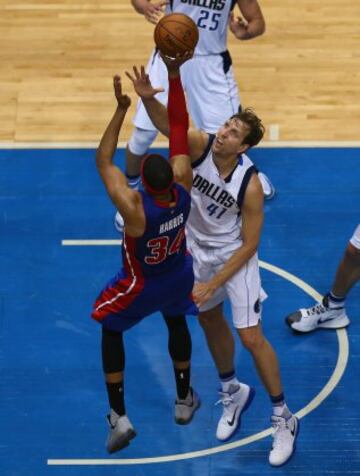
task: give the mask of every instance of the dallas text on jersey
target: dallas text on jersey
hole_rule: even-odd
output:
[[[181,3],[188,4],[194,6],[196,6],[206,8],[213,10],[220,11],[224,9],[226,2],[226,0],[181,0]]]
[[[235,203],[235,199],[225,190],[223,190],[218,186],[213,183],[209,182],[209,181],[198,174],[194,178],[193,183],[193,187],[197,188],[200,192],[211,198],[217,203],[222,204],[225,208],[229,208]]]

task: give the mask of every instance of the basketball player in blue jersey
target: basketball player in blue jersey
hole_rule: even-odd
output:
[[[228,26],[238,40],[248,40],[263,34],[265,30],[265,21],[257,0],[171,0],[167,2],[151,2],[147,0],[131,0],[137,12],[143,14],[147,20],[156,24],[164,8],[166,14],[174,12],[183,13],[192,18],[198,27],[199,39],[193,58],[181,67],[181,78],[187,97],[190,115],[196,128],[214,134],[222,124],[240,109],[240,98],[237,84],[234,77],[231,57],[227,47]],[[133,122],[135,127],[126,149],[126,173],[130,187],[137,187],[140,181],[140,163],[158,134],[158,133],[140,100]],[[165,89],[156,96],[160,102],[166,105],[168,84],[166,67],[158,51],[154,50],[146,67],[152,83]],[[269,179],[264,174],[259,173],[265,196],[268,200],[274,196],[275,190]],[[118,213],[114,221],[118,230],[122,232],[122,218]],[[236,18],[232,10],[237,3],[243,18]]]
[[[113,163],[120,130],[130,103],[130,98],[122,93],[120,77],[114,76],[114,88],[118,106],[101,140],[96,157],[96,165],[111,200],[124,217],[125,227],[122,250],[123,268],[105,287],[98,297],[93,308],[92,317],[102,325],[102,357],[106,384],[111,411],[108,417],[110,426],[107,449],[110,454],[126,446],[136,433],[125,411],[123,376],[125,357],[122,333],[137,324],[145,317],[157,311],[163,313],[169,332],[169,352],[174,364],[177,392],[175,407],[175,419],[178,424],[188,424],[200,403],[198,396],[190,386],[190,372],[191,340],[184,314],[197,314],[198,310],[191,297],[194,280],[191,256],[187,253],[184,229],[190,210],[190,191],[192,183],[192,172],[189,159],[187,138],[188,120],[184,96],[179,77],[170,80],[168,108],[170,127],[170,162],[160,155],[149,155],[143,162],[141,171],[144,191],[138,192],[128,187],[125,176]]]
[[[200,310],[199,319],[205,333],[208,345],[216,365],[221,383],[221,401],[223,405],[223,412],[217,427],[216,436],[221,441],[229,440],[239,427],[241,415],[251,403],[255,391],[236,378],[234,363],[234,339],[223,313],[223,302],[227,297],[231,304],[233,324],[244,347],[251,353],[255,366],[272,403],[273,444],[269,456],[270,465],[277,466],[285,464],[293,453],[299,426],[298,419],[290,411],[285,402],[277,357],[271,345],[263,334],[261,323],[261,302],[266,296],[261,287],[257,252],[263,220],[263,192],[254,165],[244,152],[261,141],[264,131],[260,120],[249,108],[228,118],[215,135],[199,130],[190,130],[188,134],[190,156],[194,173],[193,186],[191,192],[191,212],[186,226],[188,245],[193,256],[195,277],[194,298]],[[142,71],[131,78],[137,93],[141,98],[153,122],[164,135],[169,136],[169,124],[165,107],[155,97],[157,90],[153,89],[149,77]]]

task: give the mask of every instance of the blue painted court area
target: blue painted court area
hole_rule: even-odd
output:
[[[347,332],[318,331],[310,335],[294,336],[284,324],[284,317],[296,308],[311,304],[313,299],[293,283],[270,271],[262,270],[263,285],[269,296],[264,307],[264,330],[279,355],[287,401],[293,412],[302,410],[315,398],[314,408],[302,418],[296,454],[284,468],[270,468],[267,461],[271,440],[270,436],[245,444],[242,440],[269,428],[271,407],[248,354],[237,345],[238,378],[256,387],[257,395],[244,417],[240,431],[229,443],[240,442],[237,447],[225,450],[215,438],[215,429],[221,409],[216,405],[218,381],[202,332],[194,318],[189,318],[193,341],[193,384],[201,396],[202,406],[190,425],[182,427],[173,422],[175,389],[170,361],[168,357],[165,325],[158,315],[151,316],[126,334],[126,398],[128,413],[138,433],[129,447],[111,457],[105,452],[107,402],[100,361],[100,327],[89,318],[91,306],[99,290],[121,265],[118,246],[62,246],[63,239],[118,239],[113,224],[114,210],[96,174],[93,150],[1,150],[0,155],[0,347],[0,476],[81,476],[100,475],[141,476],[194,475],[198,476],[281,475],[333,475],[360,474],[360,413],[359,409],[360,341],[360,285],[356,286],[350,294],[347,307],[352,323]],[[331,286],[337,265],[360,216],[360,149],[261,149],[252,151],[251,157],[273,180],[278,193],[274,200],[266,204],[266,220],[260,252],[260,259],[299,277],[322,294]],[[203,451],[202,456],[147,464],[143,459]],[[48,460],[78,459],[78,465],[48,465]],[[318,395],[329,381],[336,383],[326,399]],[[101,460],[102,466],[90,465],[87,460]],[[351,349],[346,363],[346,340]],[[128,464],[103,465],[108,462],[124,463]],[[211,453],[217,447],[225,451]]]

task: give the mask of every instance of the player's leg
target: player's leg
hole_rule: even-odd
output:
[[[221,385],[220,393],[223,412],[217,426],[216,435],[218,439],[224,441],[230,438],[240,426],[240,415],[249,405],[253,397],[253,392],[248,385],[240,382],[235,375],[234,356],[235,343],[233,335],[223,313],[223,302],[227,296],[224,288],[220,288],[208,302],[200,308],[199,322],[205,334],[208,346],[218,372]],[[196,282],[207,282],[222,265],[223,260],[219,261],[215,251],[200,247],[188,231],[187,238],[187,244],[193,259],[193,266]]]
[[[216,366],[221,384],[220,398],[219,403],[222,403],[223,409],[222,415],[218,423],[216,434],[217,438],[222,441],[228,440],[240,427],[241,415],[249,406],[254,396],[254,390],[244,383],[240,382],[235,375],[234,356],[235,345],[233,335],[225,318],[223,312],[223,307],[222,303],[208,310],[200,312],[199,317],[199,321],[202,327],[206,337],[208,346]]]
[[[360,279],[360,225],[358,225],[346,249],[342,259],[337,269],[335,279],[331,289],[324,297],[321,303],[315,305],[309,308],[299,310],[286,317],[286,322],[294,331],[301,332],[310,332],[318,328],[327,328],[336,329],[346,327],[350,322],[345,310],[345,301],[348,293],[351,289]]]
[[[291,413],[286,404],[281,382],[279,366],[276,354],[271,345],[262,333],[261,323],[256,324],[258,325],[247,328],[238,328],[237,330],[243,345],[251,354],[259,376],[263,384],[269,395],[273,410],[271,418],[272,424],[274,428],[273,443],[269,456],[270,465],[279,466],[287,462],[293,454],[295,447],[295,443],[299,427],[298,419]]]
[[[270,451],[269,462],[275,466],[284,464],[291,456],[295,447],[295,441],[298,430],[298,420],[289,410],[286,404],[282,386],[278,361],[274,350],[263,334],[261,324],[261,301],[265,295],[261,288],[259,269],[257,255],[254,255],[241,270],[236,273],[226,284],[226,288],[231,304],[233,323],[243,345],[251,354],[260,378],[269,395],[273,411],[271,419],[275,430],[272,450]]]
[[[188,100],[188,104],[190,115],[196,127],[210,133],[216,133],[220,126],[233,115],[238,112],[241,107],[238,86],[236,82],[231,64],[232,64],[231,58],[228,52],[224,52],[223,54],[210,56],[196,56],[191,60],[185,63],[181,69],[182,79]],[[270,200],[275,194],[275,188],[268,177],[260,171],[259,178],[263,188],[265,199]]]
[[[108,439],[106,444],[107,450],[110,454],[127,446],[132,438],[136,437],[136,433],[126,414],[124,398],[124,384],[123,375],[125,364],[125,354],[123,340],[123,333],[112,331],[102,327],[102,361],[104,374],[110,409],[110,413],[108,417],[110,428]]]
[[[200,400],[197,394],[190,384],[191,370],[191,361],[192,343],[185,316],[183,315],[173,316],[163,314],[168,330],[168,348],[170,356],[173,362],[174,373],[176,384],[177,394],[177,398],[175,402],[175,421],[179,424],[185,424],[190,423],[195,412],[200,407]]]

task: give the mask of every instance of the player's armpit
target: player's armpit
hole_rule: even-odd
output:
[[[113,195],[112,200],[117,209],[123,217],[127,233],[132,236],[137,237],[141,236],[144,232],[146,224],[145,216],[141,196],[139,192],[130,188],[127,186],[120,186]]]
[[[198,160],[201,156],[206,148],[209,139],[209,135],[205,132],[201,130],[197,129],[189,129],[188,134],[188,140],[191,162]]]

